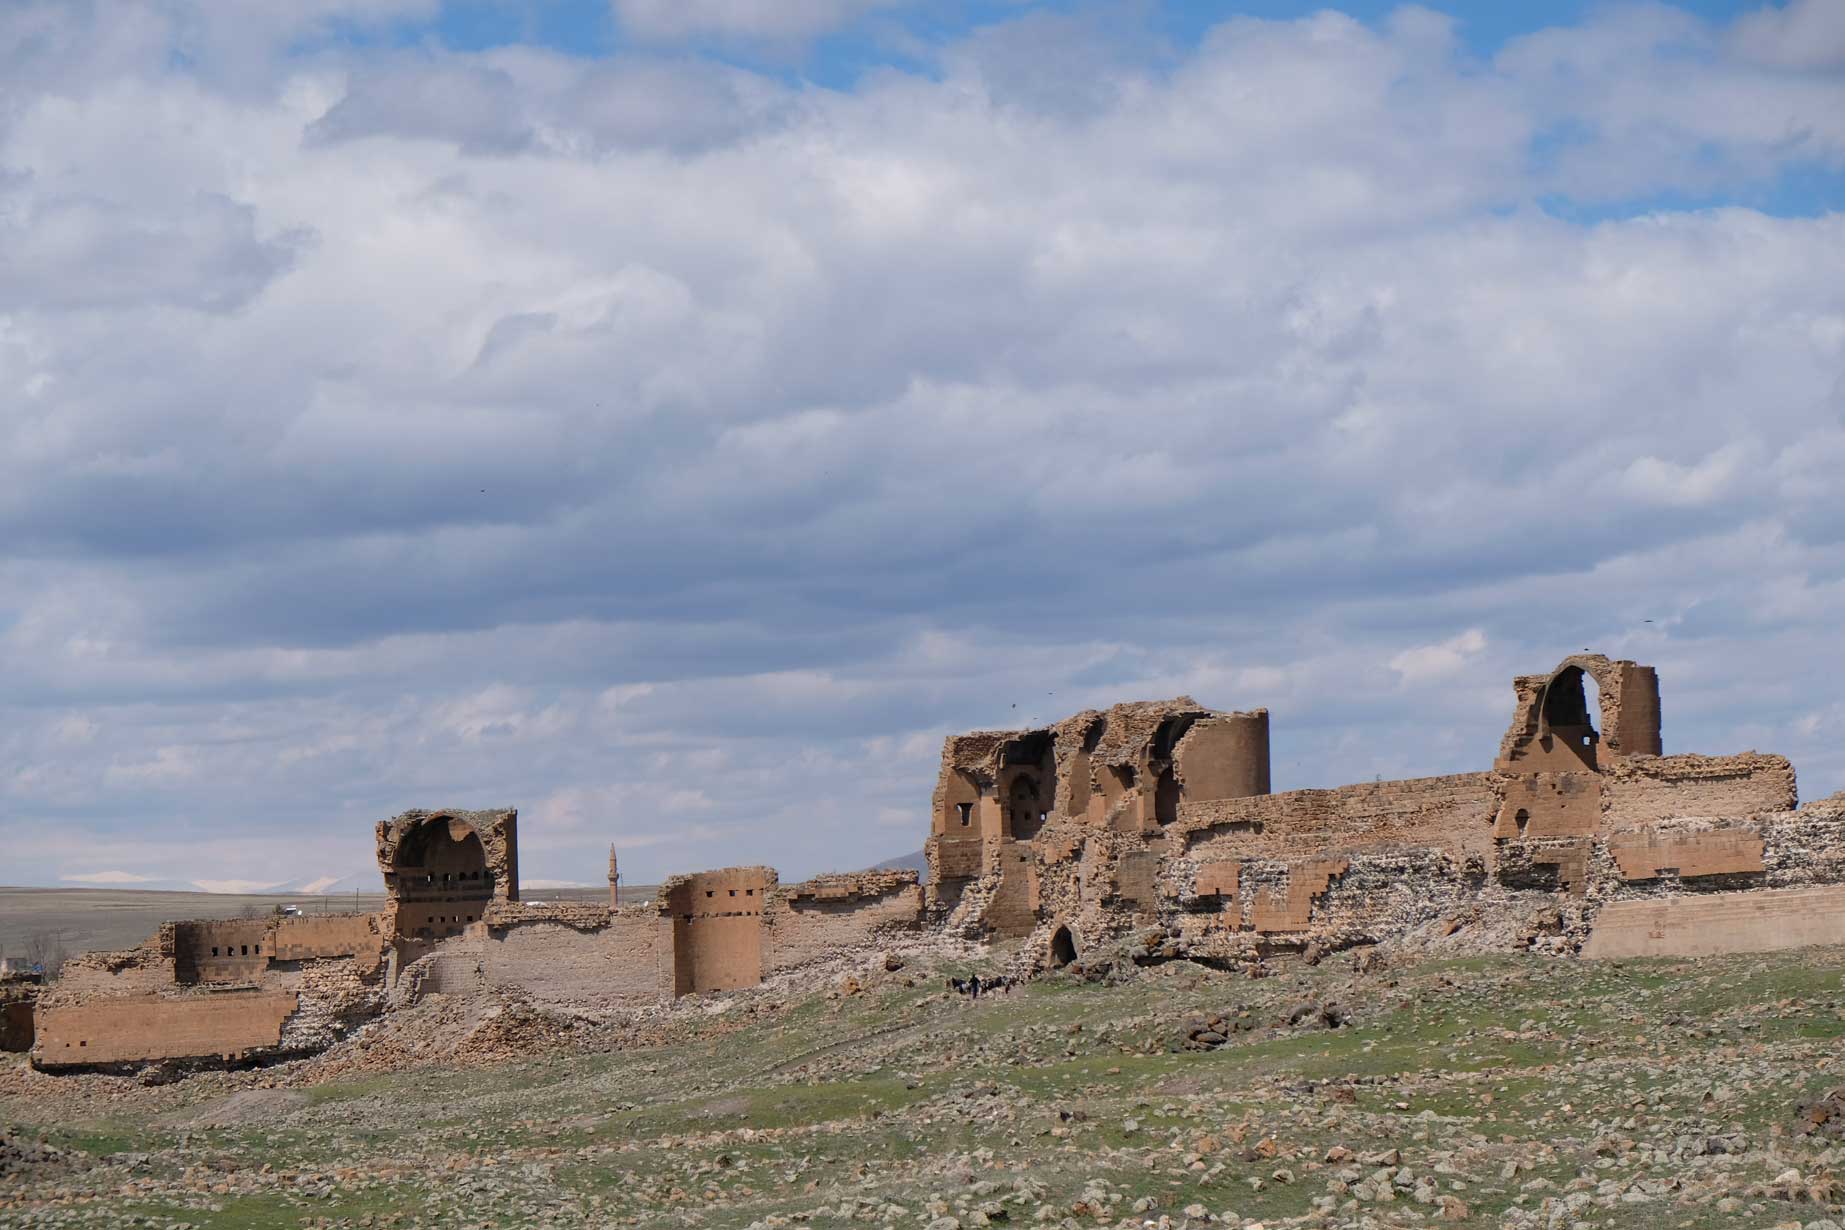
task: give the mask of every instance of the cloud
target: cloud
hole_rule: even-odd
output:
[[[1830,0],[1789,0],[1782,4],[1769,4],[1739,17],[1730,33],[1730,39],[1740,57],[1772,67],[1821,70],[1845,66],[1845,9]]]
[[[282,887],[279,882],[262,881],[239,879],[199,879],[191,881],[193,887],[203,892],[236,895],[257,894]]]
[[[1389,662],[1390,667],[1400,675],[1405,683],[1416,684],[1455,675],[1488,647],[1486,633],[1475,627],[1440,643],[1412,648],[1394,655]]]
[[[1627,466],[1622,477],[1626,488],[1636,499],[1676,507],[1692,507],[1710,505],[1720,500],[1760,465],[1759,451],[1749,440],[1731,442],[1690,466],[1651,456],[1637,458]]]
[[[735,140],[780,120],[792,103],[788,89],[756,73],[701,61],[630,56],[611,61],[586,61],[522,50],[503,50],[465,57],[449,57],[355,65],[349,71],[343,95],[305,129],[306,141],[315,148],[360,140],[393,138],[453,144],[462,154],[478,156],[537,154],[565,157],[630,150],[696,151]]]
[[[136,874],[118,870],[106,870],[94,872],[61,875],[59,879],[66,882],[94,885],[122,885],[147,883],[155,881],[157,877]]]
[[[0,24],[0,526],[0,839],[28,877],[88,874],[98,848],[152,876],[267,886],[302,866],[366,866],[372,823],[412,806],[521,806],[527,875],[597,883],[610,841],[639,882],[704,865],[766,861],[791,878],[914,850],[942,736],[1156,694],[1272,710],[1279,787],[1478,768],[1490,762],[1516,676],[1588,645],[1661,667],[1670,747],[1720,751],[1754,740],[1796,756],[1808,794],[1845,783],[1811,680],[1845,671],[1831,618],[1845,583],[1845,528],[1830,476],[1845,453],[1845,214],[1751,209],[1784,181],[1838,167],[1842,86],[1824,68],[1761,49],[1754,17],[1728,27],[1661,6],[1614,6],[1477,58],[1437,14],[1226,21],[1182,46],[1132,15],[1041,12],[935,40],[842,86],[735,67],[701,43],[810,38],[870,13],[865,6],[627,7],[628,31],[689,46],[578,57],[524,46],[457,52],[407,26],[428,8],[394,8],[355,46],[356,5],[269,14],[178,4],[9,6]]]
[[[702,38],[775,41],[802,40],[838,29],[873,11],[896,7],[902,0],[778,0],[770,5],[752,0],[612,0],[614,10],[623,27],[639,38],[660,41],[679,41]]]
[[[172,306],[210,313],[230,312],[245,305],[288,269],[306,233],[298,232],[267,238],[257,236],[253,209],[219,195],[205,192],[167,212],[153,213],[115,201],[78,197],[42,197],[27,192],[20,216],[9,225],[0,213],[0,309],[43,311]]]

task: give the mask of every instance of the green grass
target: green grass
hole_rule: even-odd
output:
[[[1822,950],[1761,957],[1591,964],[1512,956],[1429,963],[1359,980],[1334,963],[1259,981],[1172,965],[1118,988],[1056,978],[977,1006],[934,993],[942,972],[926,968],[845,999],[799,996],[735,1034],[698,1017],[680,1044],[621,1052],[552,1054],[510,1063],[341,1076],[277,1101],[272,1120],[211,1129],[177,1127],[176,1103],[193,1112],[254,1074],[192,1089],[138,1090],[118,1103],[78,1100],[79,1113],[0,1097],[0,1116],[98,1163],[29,1189],[21,1178],[0,1179],[0,1230],[55,1212],[36,1191],[115,1192],[132,1178],[164,1193],[83,1205],[87,1224],[130,1226],[129,1216],[208,1227],[641,1225],[727,1227],[780,1216],[828,1226],[843,1203],[896,1203],[916,1226],[934,1201],[957,1216],[999,1199],[1014,1225],[1032,1222],[1040,1203],[1065,1217],[1095,1179],[1106,1181],[1110,1225],[1144,1198],[1167,1214],[1191,1204],[1271,1220],[1306,1214],[1342,1171],[1327,1150],[1397,1150],[1413,1174],[1448,1164],[1477,1224],[1492,1224],[1522,1196],[1528,1209],[1586,1175],[1592,1184],[1650,1174],[1647,1152],[1708,1131],[1743,1130],[1763,1153],[1735,1165],[1739,1192],[1790,1165],[1815,1169],[1822,1144],[1785,1135],[1795,1103],[1839,1082],[1824,1068],[1845,1032],[1840,952]],[[1591,1211],[1601,1225],[1711,1228],[1812,1216],[1812,1206],[1752,1196],[1736,1216],[1671,1201]],[[1256,1027],[1210,1052],[1173,1049],[1187,1016],[1245,1008]],[[1356,1013],[1348,1029],[1276,1028],[1302,998],[1337,998]],[[1632,1138],[1640,1148],[1608,1158],[1594,1151],[1601,1137]],[[295,1175],[336,1184],[329,1199],[301,1194]],[[150,1155],[131,1175],[106,1159],[126,1152]],[[1508,1181],[1500,1171],[1513,1158],[1533,1165]],[[1215,1145],[1194,1170],[1188,1160],[1206,1138]]]

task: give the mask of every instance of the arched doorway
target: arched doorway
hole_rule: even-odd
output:
[[[1177,820],[1180,800],[1180,787],[1171,769],[1167,769],[1160,774],[1156,783],[1155,798],[1155,818],[1157,823],[1162,826],[1171,824]]]
[[[1078,955],[1074,939],[1068,927],[1060,925],[1052,934],[1049,946],[1049,960],[1052,968],[1062,968],[1075,962]]]
[[[1580,667],[1571,665],[1557,672],[1546,686],[1542,706],[1542,732],[1550,737],[1553,746],[1567,749],[1591,769],[1597,768],[1597,746],[1601,738],[1595,724],[1600,693],[1592,678]]]
[[[1040,803],[1038,785],[1031,777],[1020,775],[1014,779],[1009,794],[1009,830],[1013,840],[1022,841],[1030,840],[1036,836],[1044,821],[1045,815]]]
[[[468,924],[480,920],[493,893],[493,880],[487,868],[484,846],[471,825],[455,817],[438,815],[429,817],[398,842],[392,862],[395,896],[398,908],[396,930],[399,939],[436,940],[460,934]]]

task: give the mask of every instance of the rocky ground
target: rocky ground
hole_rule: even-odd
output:
[[[9,1055],[0,1071],[0,1227],[338,1227],[881,1226],[943,1230],[981,1226],[1400,1226],[1845,1227],[1845,1097],[1836,1098],[1845,1022],[1845,951],[1811,950],[1757,957],[1597,964],[1536,956],[1388,963],[1359,974],[1348,955],[1252,978],[1175,961],[1092,983],[1068,972],[974,1003],[942,988],[979,964],[917,953],[806,989],[787,986],[687,1003],[626,1021],[573,1020],[526,1004],[433,1001],[315,1060],[177,1079],[35,1074]]]

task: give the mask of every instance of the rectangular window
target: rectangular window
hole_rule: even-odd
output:
[[[219,949],[217,946],[213,946],[211,950],[212,957],[217,957],[219,954]]]

